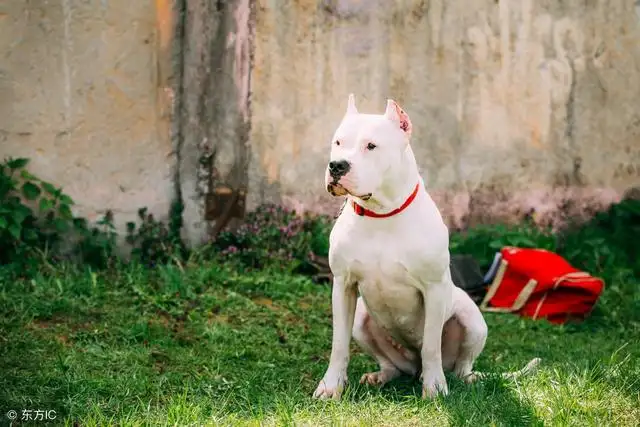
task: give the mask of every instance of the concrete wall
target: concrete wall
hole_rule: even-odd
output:
[[[40,177],[61,186],[76,201],[75,214],[97,221],[107,210],[113,211],[116,224],[122,231],[126,222],[136,220],[138,208],[145,207],[159,220],[167,219],[172,201],[181,200],[184,204],[184,237],[192,244],[203,243],[214,230],[214,221],[206,221],[206,195],[220,185],[247,190],[247,172],[252,9],[250,0],[211,1],[207,0],[158,0],[134,1],[112,0],[63,0],[37,1],[9,0],[0,4],[0,158],[21,156],[33,159],[30,168]]]
[[[76,213],[94,220],[111,208],[119,225],[134,218],[138,207],[147,206],[159,219],[167,216],[171,202],[178,194],[185,202],[185,235],[192,244],[205,240],[212,226],[204,217],[206,194],[216,182],[238,187],[249,186],[249,209],[264,201],[283,202],[302,210],[333,212],[341,201],[329,198],[322,185],[330,137],[344,111],[347,93],[355,92],[360,111],[382,111],[387,97],[398,99],[414,121],[414,149],[427,182],[449,222],[455,226],[496,219],[516,219],[534,207],[541,223],[556,218],[562,210],[585,212],[619,198],[623,191],[640,182],[640,18],[635,0],[236,0],[224,3],[201,0],[124,1],[120,0],[6,0],[0,4],[0,156],[30,156],[35,173],[62,186],[78,202]],[[186,14],[175,14],[181,3]]]
[[[77,202],[75,213],[95,221],[111,208],[119,226],[135,218],[137,209],[146,206],[160,218],[166,217],[173,195],[172,150],[170,135],[170,92],[171,3],[165,0],[150,1],[100,0],[89,1],[57,0],[43,1],[10,0],[0,2],[0,158],[22,156],[31,158],[31,170],[41,177],[63,187]]]
[[[250,0],[231,0],[216,2],[209,0],[188,0],[183,3],[184,13],[177,27],[181,41],[176,46],[181,65],[176,87],[179,93],[174,121],[176,129],[174,136],[178,166],[177,170],[180,196],[184,204],[183,221],[183,236],[190,243],[196,245],[205,241],[225,224],[225,219],[217,220],[207,214],[211,207],[210,197],[223,189],[247,192],[249,145],[248,144],[250,112],[249,108],[252,28],[252,11]],[[231,204],[227,198],[218,204],[225,205]]]
[[[340,203],[324,193],[323,180],[331,135],[345,111],[347,93],[354,92],[360,112],[383,112],[387,96],[398,100],[411,117],[414,125],[413,148],[425,178],[448,221],[455,226],[496,219],[514,220],[534,208],[538,222],[556,221],[559,216],[587,211],[617,199],[626,188],[640,183],[640,20],[633,0],[296,0],[290,1],[258,0],[252,103],[252,134],[253,166],[250,192],[255,202],[278,199],[298,208],[333,212]]]

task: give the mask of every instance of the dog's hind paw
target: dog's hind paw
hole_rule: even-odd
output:
[[[379,371],[375,372],[365,373],[360,380],[360,384],[366,384],[374,386],[382,386],[388,382],[396,376],[394,374],[386,371]]]

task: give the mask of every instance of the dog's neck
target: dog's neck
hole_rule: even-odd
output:
[[[403,154],[403,169],[390,178],[389,182],[387,182],[373,193],[370,199],[366,200],[350,196],[348,198],[364,208],[377,213],[384,213],[389,212],[399,207],[404,203],[414,190],[416,185],[420,180],[420,176],[412,149],[409,144]]]

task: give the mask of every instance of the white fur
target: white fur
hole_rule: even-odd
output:
[[[386,218],[360,217],[348,203],[335,223],[330,236],[329,262],[334,278],[332,295],[333,327],[332,350],[328,368],[313,397],[339,399],[346,383],[349,358],[349,344],[352,337],[379,362],[381,371],[363,375],[361,382],[381,385],[401,374],[421,374],[423,385],[423,397],[433,397],[439,392],[446,394],[448,390],[443,369],[451,369],[459,376],[469,381],[473,380],[472,368],[486,341],[487,326],[479,310],[466,293],[455,286],[451,280],[448,230],[434,202],[426,191],[409,142],[411,134],[410,119],[393,100],[389,100],[384,114],[359,114],[350,94],[347,111],[332,140],[331,160],[348,160],[351,166],[350,171],[335,184],[327,171],[326,180],[327,189],[337,195],[347,194],[347,198],[376,213],[386,213],[402,205],[419,182],[419,191],[414,201],[402,213]],[[369,143],[376,144],[373,150],[366,149]],[[400,128],[404,119],[405,129]]]

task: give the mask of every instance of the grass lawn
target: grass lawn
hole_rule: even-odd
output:
[[[640,323],[638,283],[629,275],[613,273],[607,280],[607,288],[593,315],[582,325],[558,326],[521,319],[509,314],[486,314],[490,334],[487,345],[475,368],[494,373],[522,368],[532,357],[542,357],[541,369],[533,376],[510,382],[494,376],[470,387],[449,376],[450,395],[431,402],[421,400],[419,382],[401,378],[380,389],[357,385],[360,375],[375,368],[374,362],[353,346],[349,385],[341,402],[317,402],[310,397],[327,366],[331,340],[330,288],[311,283],[307,278],[263,271],[241,274],[214,264],[184,267],[164,266],[151,270],[131,265],[111,272],[61,271],[31,280],[0,284],[0,423],[9,423],[4,414],[11,409],[56,409],[56,424],[103,425],[465,425],[520,425],[631,426],[640,424]]]

